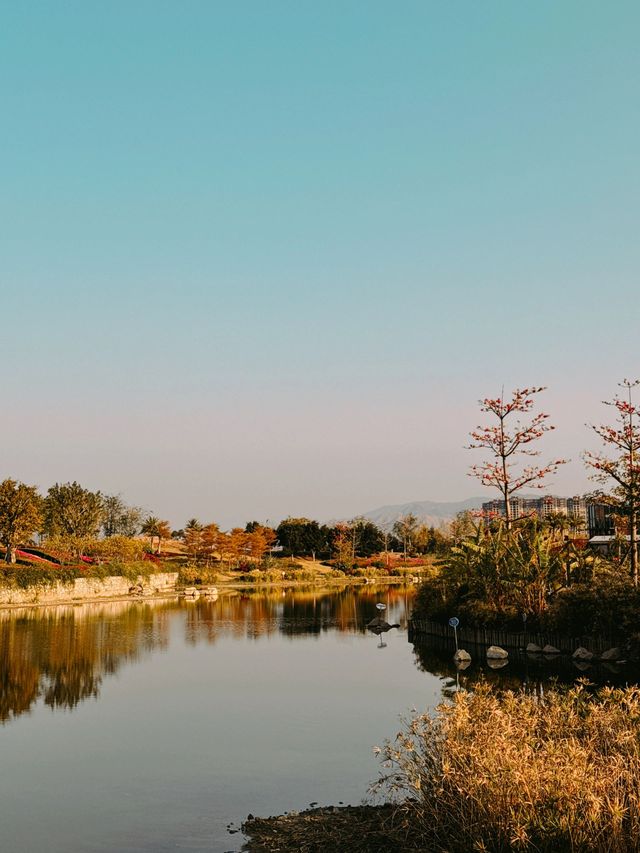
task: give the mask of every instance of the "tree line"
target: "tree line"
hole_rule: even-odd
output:
[[[253,521],[225,532],[214,522],[203,522],[191,517],[182,529],[173,529],[168,521],[126,503],[120,495],[109,495],[86,488],[77,482],[55,483],[44,496],[34,487],[8,477],[0,485],[0,541],[6,550],[5,561],[15,563],[17,549],[33,544],[36,535],[47,544],[78,558],[89,546],[100,555],[135,559],[142,555],[142,550],[133,548],[124,541],[142,536],[147,538],[151,551],[161,555],[168,541],[180,541],[189,559],[207,564],[220,561],[236,565],[263,560],[266,555],[276,553],[286,557],[334,560],[339,567],[350,568],[358,559],[391,552],[401,552],[406,556],[439,553],[447,546],[448,538],[443,531],[422,524],[411,514],[400,518],[389,531],[362,517],[330,525],[306,518],[286,518],[275,528]]]

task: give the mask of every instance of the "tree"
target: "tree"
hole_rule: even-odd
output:
[[[82,487],[76,481],[72,483],[56,484],[50,488],[44,502],[44,529],[48,535],[54,535],[76,537],[96,537],[104,517],[103,497],[100,492],[92,492]]]
[[[549,415],[544,413],[532,414],[535,395],[543,391],[545,387],[532,387],[514,390],[510,400],[504,401],[504,393],[498,398],[486,398],[480,401],[480,410],[493,415],[497,420],[497,424],[479,425],[470,434],[472,441],[468,448],[488,450],[492,458],[480,465],[472,465],[469,475],[478,478],[483,485],[497,488],[501,492],[505,507],[505,525],[509,530],[512,522],[510,503],[510,498],[525,486],[532,488],[544,488],[544,479],[555,472],[566,460],[560,459],[550,462],[545,466],[525,465],[518,472],[514,460],[517,456],[536,457],[540,451],[530,449],[530,444],[556,428],[548,423]],[[524,423],[519,416],[525,416]]]
[[[120,495],[103,496],[103,509],[102,530],[105,537],[120,536],[133,537],[139,533],[142,525],[143,515],[141,508],[127,505],[122,499]]]
[[[275,531],[272,528],[255,523],[251,525],[252,529],[248,531],[245,529],[250,555],[258,561],[262,561],[269,550],[274,544],[276,537]]]
[[[449,544],[449,539],[441,530],[425,524],[420,524],[417,528],[412,538],[413,546],[416,552],[422,554],[433,554],[443,552]]]
[[[305,518],[287,518],[279,524],[276,533],[280,545],[293,556],[314,555],[319,552],[327,552],[329,548],[328,536],[329,532],[325,526],[320,526],[318,522]]]
[[[200,556],[202,549],[203,532],[202,527],[199,525],[185,528],[183,540],[186,552],[189,557],[194,560]]]
[[[156,553],[160,554],[163,539],[170,539],[172,534],[170,525],[168,521],[164,521],[154,516],[149,516],[142,526],[141,533],[149,537],[152,550],[153,548],[154,540],[158,538],[158,547]]]
[[[161,520],[158,525],[158,536],[159,540],[158,545],[158,549],[157,553],[160,554],[163,540],[171,538],[171,526],[169,522],[165,520]]]
[[[403,551],[405,562],[407,555],[411,550],[414,535],[418,526],[418,518],[412,513],[400,517],[393,525],[393,532],[401,542],[403,546]]]
[[[228,533],[226,538],[227,552],[227,557],[229,561],[234,563],[237,568],[241,562],[245,563],[250,555],[250,547],[249,538],[250,534],[247,534],[243,528],[232,528]]]
[[[148,516],[145,520],[142,526],[141,531],[142,534],[149,537],[151,550],[153,550],[154,539],[159,536],[158,527],[160,520],[155,516]]]
[[[474,535],[477,528],[473,513],[467,509],[456,514],[455,518],[450,522],[449,530],[451,538],[456,544],[463,539]]]
[[[209,523],[202,528],[201,533],[201,546],[203,555],[208,566],[216,553],[219,552],[221,535],[218,524],[213,523]]]
[[[6,547],[5,559],[7,563],[15,563],[15,551],[17,546],[30,538],[40,528],[42,521],[42,499],[35,486],[29,486],[11,479],[5,479],[0,485],[0,540]]]
[[[350,568],[353,566],[354,552],[354,538],[355,532],[353,526],[347,523],[338,523],[332,530],[332,549],[337,567],[346,568]]]
[[[638,579],[637,529],[640,508],[640,423],[638,419],[640,409],[633,404],[632,389],[640,384],[640,380],[630,381],[625,379],[619,386],[625,389],[627,400],[617,396],[611,401],[603,401],[605,405],[613,407],[617,414],[615,426],[603,425],[589,425],[614,455],[609,457],[604,453],[586,452],[583,457],[587,465],[594,472],[592,476],[598,482],[605,483],[612,480],[615,484],[610,499],[620,515],[624,516],[628,526],[630,571],[633,582],[637,587]]]
[[[382,551],[384,547],[384,537],[381,530],[371,521],[363,517],[358,517],[351,522],[354,534],[354,550],[357,555],[365,557],[369,557]]]

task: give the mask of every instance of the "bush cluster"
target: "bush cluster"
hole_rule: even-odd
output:
[[[591,695],[582,683],[567,691],[552,690],[543,695],[507,692],[499,696],[482,683],[473,693],[457,692],[453,703],[440,706],[435,718],[427,714],[416,716],[382,751],[384,772],[375,789],[401,804],[405,816],[404,831],[420,849],[435,851],[534,851],[553,853],[563,850],[620,853],[636,851],[640,830],[640,688],[604,689]]]

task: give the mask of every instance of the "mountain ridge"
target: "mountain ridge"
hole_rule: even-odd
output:
[[[478,510],[488,498],[484,497],[473,497],[460,501],[449,501],[445,502],[428,500],[386,505],[368,511],[362,514],[363,517],[373,522],[383,529],[390,529],[400,517],[411,513],[416,516],[419,522],[436,528],[444,526],[453,519],[460,512]]]

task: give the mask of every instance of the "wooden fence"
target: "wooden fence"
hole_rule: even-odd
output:
[[[525,649],[528,643],[534,643],[542,648],[546,645],[554,646],[566,654],[571,654],[581,645],[597,655],[621,643],[606,636],[590,637],[585,636],[569,637],[547,632],[543,633],[535,631],[509,632],[503,630],[460,625],[457,629],[459,647],[463,648],[469,645],[479,647],[499,646],[511,652],[517,652]],[[450,641],[451,649],[455,648],[454,631],[450,626],[428,620],[413,618],[409,624],[409,639],[430,636]]]

